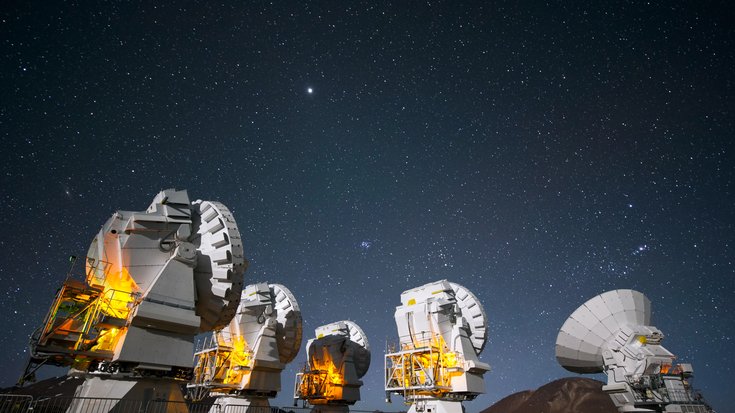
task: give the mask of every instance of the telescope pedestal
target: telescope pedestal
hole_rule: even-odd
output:
[[[172,379],[116,378],[97,376],[86,376],[85,382],[77,388],[74,400],[68,409],[66,413],[83,413],[92,411],[103,413],[111,413],[135,411],[153,411],[165,413],[187,413],[188,410],[178,381]]]
[[[210,413],[270,413],[270,406],[268,398],[254,397],[248,398],[229,396],[221,396],[216,398],[215,403],[210,410]]]
[[[348,405],[333,405],[325,404],[323,405],[313,405],[311,413],[348,413],[349,409]]]
[[[458,401],[434,400],[422,400],[413,402],[407,413],[464,413],[462,402]]]

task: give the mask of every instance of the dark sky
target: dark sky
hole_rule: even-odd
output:
[[[231,208],[239,224],[251,264],[245,280],[279,282],[290,288],[302,304],[306,340],[317,326],[347,317],[363,327],[373,348],[373,365],[364,379],[362,408],[402,409],[400,397],[390,406],[383,405],[383,353],[387,340],[397,340],[393,312],[403,290],[444,278],[465,285],[481,299],[489,318],[490,338],[481,359],[494,367],[486,376],[487,393],[465,407],[473,413],[509,394],[570,375],[554,358],[554,338],[568,315],[588,298],[613,288],[635,288],[653,301],[653,324],[667,335],[664,346],[695,367],[696,384],[719,412],[733,412],[732,377],[735,373],[735,205],[734,122],[735,14],[729,2],[393,2],[320,2],[307,5],[288,2],[141,2],[5,2],[0,8],[0,198],[4,212],[0,216],[0,290],[2,386],[12,384],[23,369],[28,336],[40,324],[67,271],[69,254],[83,256],[96,231],[115,210],[144,210],[159,190],[170,187],[188,189],[191,198],[219,200]],[[304,351],[283,375],[283,391],[274,404],[289,405],[294,372],[305,359]]]

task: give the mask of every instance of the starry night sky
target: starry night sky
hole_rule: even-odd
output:
[[[1,8],[0,43],[0,199],[2,203],[0,247],[1,386],[13,384],[23,369],[28,337],[40,323],[68,270],[68,255],[83,256],[93,236],[114,210],[144,210],[159,190],[171,187],[187,189],[192,199],[220,200],[232,210],[241,228],[250,265],[245,282],[282,282],[294,292],[304,313],[304,340],[321,324],[347,318],[363,326],[374,351],[358,408],[403,409],[399,396],[391,407],[383,404],[383,355],[386,340],[397,340],[393,312],[403,290],[445,278],[468,287],[482,301],[490,320],[490,338],[481,359],[494,367],[486,376],[487,393],[465,407],[473,413],[509,394],[572,375],[558,366],[553,353],[556,334],[568,315],[586,300],[608,289],[635,288],[653,300],[653,323],[667,335],[663,345],[695,368],[696,384],[719,412],[734,412],[732,390],[735,360],[735,188],[734,123],[735,14],[729,2],[468,2],[320,2],[307,5],[288,2],[153,2],[5,2]],[[274,404],[289,405],[294,373],[305,359],[304,350],[283,375],[283,390]]]

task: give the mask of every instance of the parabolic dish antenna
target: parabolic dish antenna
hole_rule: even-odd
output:
[[[192,237],[192,242],[197,248],[197,264],[194,273],[197,290],[196,310],[201,319],[200,331],[210,331],[220,329],[226,326],[234,316],[240,301],[244,273],[247,267],[247,261],[244,256],[242,240],[235,220],[228,208],[219,202],[198,200],[192,203],[192,215],[193,230],[197,235]]]
[[[455,294],[455,298],[462,315],[466,319],[469,324],[470,334],[470,339],[475,351],[478,356],[483,350],[486,344],[488,336],[487,321],[487,317],[484,309],[475,295],[466,288],[454,282],[449,283]]]
[[[303,329],[301,312],[297,302],[293,294],[285,286],[278,284],[270,284],[273,293],[274,309],[276,312],[277,318],[276,337],[278,348],[280,362],[285,363],[291,362],[297,355],[301,346]]]
[[[356,347],[353,355],[355,368],[358,378],[363,377],[367,372],[369,368],[371,360],[371,356],[370,349],[367,337],[362,329],[354,322],[347,320],[341,321],[347,326],[349,334],[349,339],[360,346]]]
[[[370,361],[370,351],[366,336],[360,327],[350,321],[345,320],[331,323],[315,328],[315,338],[309,340],[306,347],[307,351],[307,363],[301,372],[297,373],[294,388],[294,400],[301,399],[316,407],[311,413],[348,413],[348,406],[360,400],[360,388],[364,382],[359,379],[365,375],[369,367]]]
[[[602,352],[605,346],[624,326],[629,325],[633,326],[650,324],[651,309],[650,300],[640,292],[627,289],[609,291],[594,297],[589,300],[572,313],[563,325],[557,337],[556,344],[556,357],[561,366],[570,371],[577,373],[598,373],[603,372],[603,359]]]

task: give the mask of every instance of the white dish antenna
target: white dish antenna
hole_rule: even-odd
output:
[[[240,301],[244,273],[247,267],[247,261],[244,256],[242,240],[235,219],[227,207],[218,202],[198,200],[192,203],[192,219],[194,236],[192,242],[197,248],[197,265],[193,271],[197,289],[197,300],[196,305],[197,313],[201,318],[200,332],[220,329],[226,326],[234,316]]]
[[[385,382],[386,400],[389,401],[392,394],[400,394],[410,406],[409,413],[429,412],[442,413],[455,413],[463,411],[462,402],[472,400],[485,391],[483,376],[491,367],[477,358],[486,345],[488,335],[487,316],[477,297],[466,288],[449,280],[439,280],[405,291],[401,295],[401,305],[396,307],[394,315],[400,343],[385,355]]]
[[[486,344],[488,336],[487,321],[487,317],[483,307],[475,295],[466,288],[454,282],[448,282],[455,293],[455,297],[459,308],[462,315],[469,324],[470,335],[470,339],[476,354],[479,355],[483,350]]]
[[[277,318],[276,337],[278,348],[280,362],[286,364],[291,362],[297,355],[301,346],[303,329],[301,312],[297,302],[293,294],[285,286],[278,284],[269,284],[273,291],[274,301],[274,309],[276,310]]]
[[[371,360],[371,355],[370,348],[367,337],[362,329],[355,323],[346,319],[343,323],[347,326],[349,334],[349,340],[359,345],[354,352],[353,359],[357,376],[360,378],[366,374],[369,368]]]
[[[302,371],[296,375],[294,390],[294,400],[300,399],[315,406],[311,413],[346,413],[350,410],[346,407],[360,400],[360,388],[363,383],[360,379],[367,373],[371,358],[369,344],[363,330],[353,322],[345,320],[321,326],[315,329],[315,338],[308,341],[307,346],[307,363]]]
[[[594,297],[575,310],[562,326],[556,341],[556,357],[561,366],[570,371],[577,373],[599,373],[604,371],[604,366],[602,352],[605,345],[625,326],[650,325],[651,309],[650,300],[640,292],[627,289],[609,291]]]

